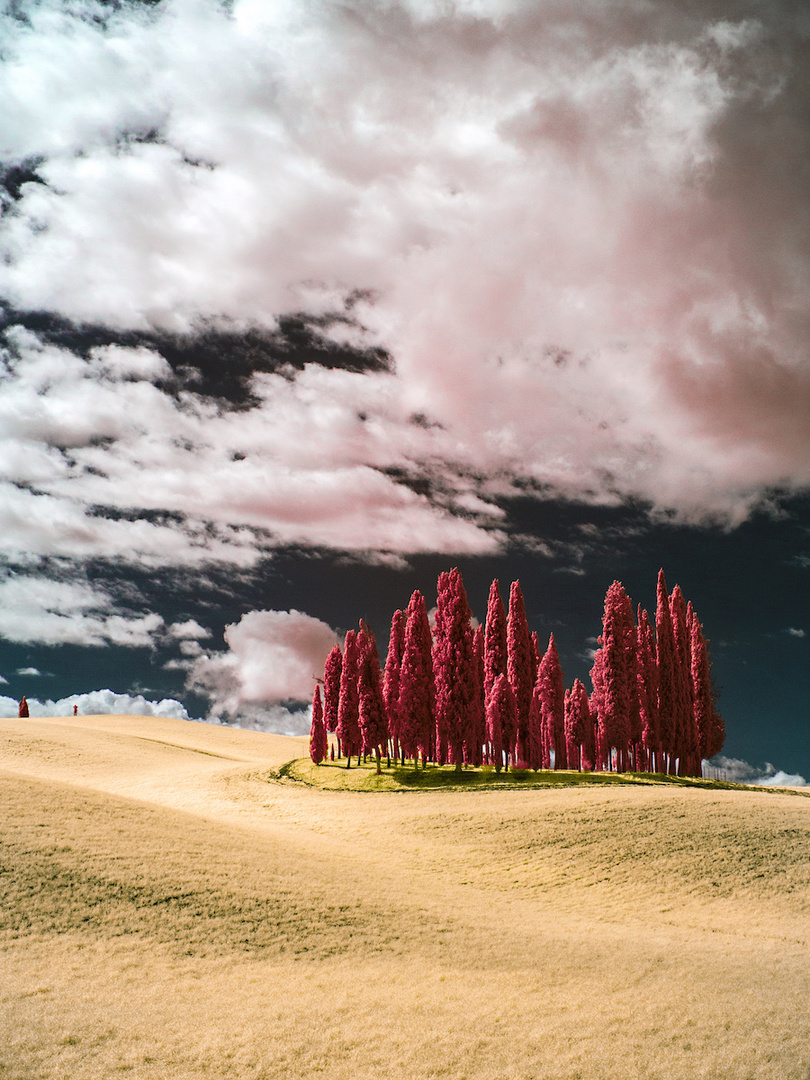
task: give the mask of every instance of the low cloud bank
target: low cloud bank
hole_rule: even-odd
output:
[[[27,698],[31,717],[72,716],[74,704],[82,715],[122,714],[147,715],[192,720],[182,703],[169,697],[153,703],[142,695],[118,694],[106,688],[90,692],[75,694],[56,700],[41,701],[36,698]],[[0,717],[14,717],[18,715],[18,700],[2,696],[0,700]]]
[[[709,764],[720,771],[725,780],[735,783],[760,786],[807,786],[807,780],[801,775],[788,773],[767,762],[762,767],[754,766],[744,760],[726,757],[721,755],[711,759]]]

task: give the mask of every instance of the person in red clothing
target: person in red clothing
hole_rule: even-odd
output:
[[[73,715],[76,716],[78,715],[78,706],[74,703],[73,710]]]
[[[24,694],[19,704],[19,718],[29,718],[29,707],[25,696]]]

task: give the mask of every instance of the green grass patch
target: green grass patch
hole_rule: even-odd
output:
[[[326,761],[317,766],[308,758],[298,758],[287,763],[269,776],[270,780],[292,781],[323,790],[372,792],[400,792],[434,790],[510,790],[528,788],[552,788],[582,786],[672,786],[740,790],[741,786],[726,782],[689,777],[675,777],[664,774],[584,772],[569,770],[513,770],[496,772],[493,766],[456,770],[454,766],[428,765],[427,769],[398,765],[384,766],[378,776],[373,759],[358,765],[355,758],[348,770],[345,761]],[[765,791],[774,789],[756,787],[749,790]]]

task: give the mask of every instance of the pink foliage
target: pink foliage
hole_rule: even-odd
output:
[[[576,679],[573,685],[565,694],[565,731],[569,768],[580,768],[587,771],[593,770],[595,763],[594,725],[590,712],[587,692],[580,680]]]
[[[363,752],[374,752],[378,762],[378,772],[381,748],[386,745],[388,737],[387,716],[382,687],[382,676],[376,644],[367,627],[363,625],[357,639],[358,645],[358,718],[361,736],[361,744]]]
[[[361,753],[361,734],[359,724],[359,700],[358,685],[359,665],[360,661],[356,631],[349,631],[346,636],[344,647],[338,708],[337,736],[341,743],[341,748],[347,759],[347,764],[352,755]]]
[[[536,672],[533,668],[533,653],[526,615],[523,595],[518,581],[514,581],[511,586],[507,624],[507,675],[515,697],[517,722],[517,731],[514,745],[507,748],[513,755],[516,760],[520,758],[525,759],[528,754],[528,741],[529,713]]]
[[[545,763],[546,753],[549,758],[554,752],[554,769],[567,769],[567,759],[564,720],[564,692],[563,675],[553,634],[551,634],[546,652],[540,662],[537,677],[537,694],[541,710],[543,732],[544,760],[544,767],[548,767]]]
[[[506,675],[502,673],[496,678],[487,706],[486,716],[487,738],[491,748],[492,760],[497,772],[503,767],[503,754],[516,727],[516,708],[514,695]]]
[[[711,758],[722,749],[725,739],[725,733],[722,718],[716,707],[714,691],[711,676],[711,665],[707,644],[699,621],[690,604],[689,617],[689,625],[691,641],[691,674],[693,689],[694,712],[699,741],[699,750],[701,758]]]
[[[456,567],[439,575],[433,651],[433,663],[436,691],[437,733],[437,757],[440,764],[450,761],[460,768],[464,758],[464,748],[475,737],[476,719],[476,682],[470,609],[460,573]]]
[[[396,743],[399,738],[399,705],[400,677],[404,647],[405,627],[405,616],[401,610],[397,610],[392,617],[383,683],[383,692],[388,720],[388,736]]]
[[[326,661],[324,671],[324,717],[327,731],[333,733],[337,730],[338,720],[338,713],[342,664],[342,654],[339,645],[334,645]]]
[[[506,673],[507,657],[506,614],[499,590],[498,580],[494,579],[491,584],[488,600],[484,637],[484,685],[485,701],[488,702],[495,682],[500,674]]]
[[[435,690],[433,670],[431,633],[424,598],[417,589],[412,595],[407,609],[399,687],[398,709],[399,723],[398,736],[403,756],[416,759],[418,754],[422,754],[423,763],[432,756],[435,733]]]
[[[311,727],[309,748],[312,761],[318,765],[327,757],[328,747],[328,741],[321,696],[320,686],[316,684],[313,698]]]

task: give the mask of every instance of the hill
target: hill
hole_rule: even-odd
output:
[[[0,1076],[23,1080],[133,1076],[140,1078],[408,1078],[450,1077],[609,1080],[630,1077],[806,1080],[810,1066],[806,1004],[810,918],[810,802],[804,798],[704,787],[636,785],[378,793],[319,790],[286,777],[284,765],[305,753],[307,741],[152,717],[110,716],[0,721],[0,814],[2,841]]]

